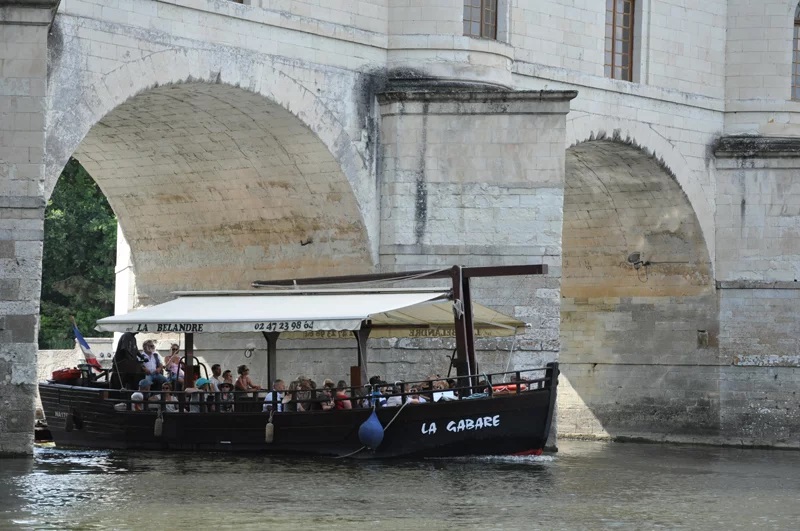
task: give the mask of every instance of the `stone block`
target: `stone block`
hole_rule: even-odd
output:
[[[0,240],[0,259],[11,259],[15,258],[15,240]]]
[[[37,322],[37,315],[6,315],[5,318],[4,328],[11,332],[12,341],[15,343],[36,343],[35,329]]]
[[[19,298],[20,290],[20,279],[0,279],[0,300],[16,300]]]

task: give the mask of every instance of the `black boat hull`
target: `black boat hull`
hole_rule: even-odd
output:
[[[160,437],[155,434],[157,413],[153,411],[118,411],[113,406],[119,399],[117,391],[44,382],[39,385],[40,395],[50,431],[57,446],[100,449],[136,449],[194,451],[253,452],[369,458],[414,457],[446,457],[476,455],[503,455],[536,452],[543,448],[548,438],[555,399],[555,386],[495,397],[381,408],[376,411],[384,429],[383,440],[375,451],[364,447],[359,438],[358,429],[373,411],[368,409],[290,413],[277,413],[273,416],[274,438],[270,444],[265,441],[265,430],[269,416],[262,412],[200,413],[164,413]]]

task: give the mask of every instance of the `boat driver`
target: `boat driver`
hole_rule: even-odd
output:
[[[162,362],[155,348],[155,344],[153,340],[146,340],[143,344],[143,350],[140,356],[142,363],[142,367],[146,375],[145,379],[149,381],[152,388],[160,389],[163,383],[167,381],[166,377],[162,374],[164,367]]]

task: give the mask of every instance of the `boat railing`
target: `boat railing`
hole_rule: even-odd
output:
[[[323,402],[349,401],[354,409],[377,407],[387,407],[388,398],[397,397],[402,404],[423,397],[427,402],[463,400],[522,394],[551,388],[557,375],[557,364],[549,364],[543,368],[477,374],[467,377],[445,378],[440,377],[414,381],[378,382],[359,387],[346,387],[347,398],[325,395],[322,389],[305,390],[309,398],[294,396],[289,403],[300,404],[305,411],[313,411],[313,404]],[[219,413],[236,412],[265,413],[271,410],[276,412],[287,411],[287,403],[279,402],[273,392],[271,401],[266,401],[267,390],[253,391],[233,391],[226,393],[215,391],[170,391],[170,395],[175,397],[176,401],[166,401],[165,394],[154,391],[150,392],[150,396],[159,395],[159,400],[151,400],[145,395],[141,401],[130,398],[135,391],[120,391],[120,396],[106,398],[106,402],[112,402],[118,411],[152,411],[170,412],[167,406],[173,405],[176,413]],[[447,388],[442,388],[440,382],[448,382]],[[332,389],[334,396],[337,389]]]

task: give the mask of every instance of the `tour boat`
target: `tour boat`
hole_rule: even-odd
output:
[[[132,385],[142,374],[132,374],[141,364],[125,369],[127,350],[118,347],[111,370],[102,370],[86,364],[79,366],[80,373],[39,383],[40,396],[51,435],[57,447],[183,451],[255,452],[359,458],[435,457],[539,454],[547,443],[553,414],[559,370],[556,363],[503,373],[483,373],[475,362],[475,337],[515,335],[526,326],[523,322],[471,301],[470,278],[541,274],[547,271],[545,266],[454,267],[442,270],[258,282],[252,283],[256,290],[227,292],[178,292],[172,301],[97,321],[97,330],[122,332],[130,338],[135,333],[184,333],[185,367],[203,367],[194,356],[194,335],[211,333],[262,332],[266,341],[268,382],[276,376],[277,339],[324,339],[354,337],[357,364],[351,367],[350,389],[352,409],[292,411],[277,402],[264,402],[264,392],[237,392],[231,407],[222,407],[222,394],[207,392],[200,406],[190,407],[201,393],[177,392],[177,411],[167,411],[165,401],[141,402]],[[388,383],[367,383],[368,343],[369,337],[455,337],[455,350],[451,363],[456,372],[448,399],[439,400],[430,386],[438,380],[398,383],[393,389],[395,405],[385,405]],[[453,281],[448,288],[360,288],[355,286],[393,280],[408,282],[444,278]],[[190,371],[186,371],[185,388],[193,388]],[[319,399],[314,392],[303,396],[311,402]],[[418,393],[429,402],[418,403]]]

